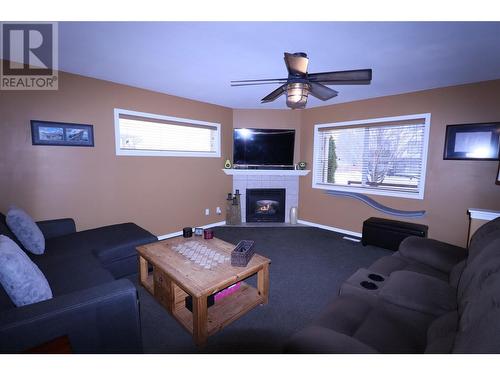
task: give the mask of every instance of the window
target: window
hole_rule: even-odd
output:
[[[116,155],[166,156],[199,157],[220,157],[220,124],[188,119],[165,116],[119,109],[115,109],[115,131]]]
[[[430,114],[423,114],[316,125],[314,131],[313,188],[420,199],[423,199],[425,183],[426,163],[430,121]]]

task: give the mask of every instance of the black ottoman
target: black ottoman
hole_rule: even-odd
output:
[[[364,221],[363,226],[362,239],[362,243],[364,246],[371,245],[380,247],[395,251],[397,251],[402,240],[410,236],[427,237],[428,226],[420,224],[411,223],[372,217]]]

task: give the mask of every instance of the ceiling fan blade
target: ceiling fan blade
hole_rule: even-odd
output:
[[[324,101],[332,98],[338,95],[338,92],[323,85],[315,82],[309,82],[310,90],[310,94],[319,99]]]
[[[286,84],[284,84],[263,98],[261,99],[261,103],[265,103],[274,101],[276,99],[284,93],[285,93],[286,89]]]
[[[261,84],[268,84],[283,83],[287,82],[287,78],[279,78],[275,79],[262,79],[242,80],[230,81],[232,87],[233,86],[254,85]]]
[[[316,82],[325,84],[329,85],[356,84],[370,84],[372,77],[372,69],[363,69],[361,70],[337,71],[333,72],[313,73],[308,75],[308,79],[312,82]]]
[[[304,53],[303,56],[299,54],[291,54],[285,52],[284,57],[285,63],[289,74],[297,76],[302,76],[307,73],[308,63],[308,59]]]
[[[270,84],[274,84],[274,85],[282,83],[286,83],[286,81],[277,81],[273,82],[268,82],[250,83],[239,83],[231,84],[232,87],[243,86],[261,85]]]

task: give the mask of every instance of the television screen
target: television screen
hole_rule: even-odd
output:
[[[234,130],[233,138],[234,142],[233,147],[233,161],[234,165],[271,166],[293,166],[295,130],[287,129],[262,129],[240,128]]]

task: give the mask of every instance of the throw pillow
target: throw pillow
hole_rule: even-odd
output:
[[[0,234],[0,282],[14,304],[19,307],[53,298],[52,292],[46,278],[40,270],[29,258],[26,254],[16,243],[6,236]]]
[[[23,210],[13,206],[7,213],[6,221],[7,225],[24,247],[26,249],[34,254],[40,255],[44,253],[45,249],[45,239],[40,229],[29,215]]]

